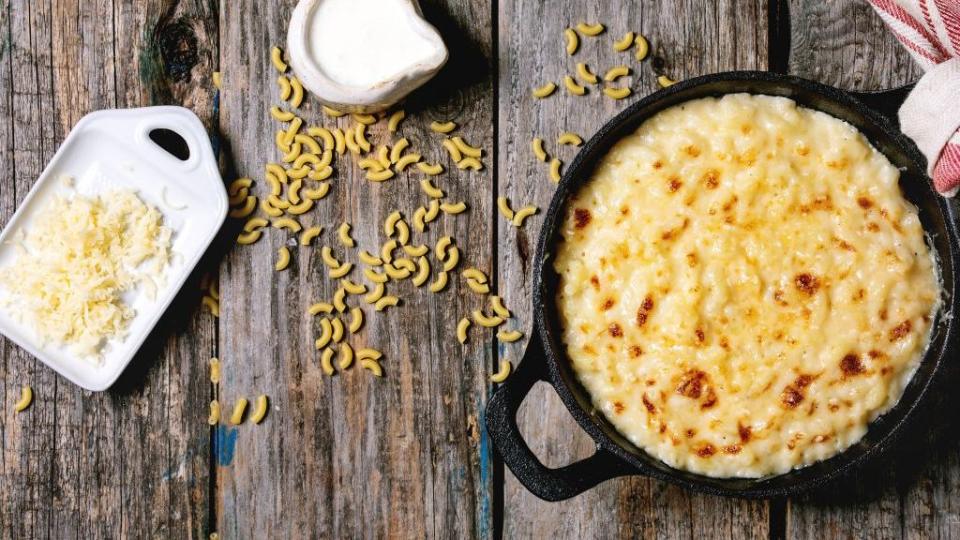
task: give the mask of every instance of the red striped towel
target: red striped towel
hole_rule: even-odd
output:
[[[914,58],[926,71],[899,111],[901,130],[915,141],[928,160],[928,170],[938,191],[947,196],[954,196],[960,186],[960,0],[867,0]]]

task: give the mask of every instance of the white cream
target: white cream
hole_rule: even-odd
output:
[[[317,6],[312,27],[308,30],[309,52],[323,71],[335,81],[346,85],[368,87],[392,79],[418,65],[428,62],[435,52],[434,44],[414,28],[401,28],[408,25],[406,14],[407,8],[400,2],[377,0],[324,0]]]

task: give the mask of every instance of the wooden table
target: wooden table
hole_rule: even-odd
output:
[[[371,317],[358,339],[385,351],[386,378],[378,381],[358,370],[331,379],[321,375],[305,306],[334,292],[314,248],[295,250],[291,269],[277,274],[271,267],[285,236],[274,230],[252,247],[233,246],[235,229],[224,233],[131,368],[111,391],[95,394],[81,391],[5,340],[0,344],[0,528],[3,538],[202,537],[217,530],[222,538],[344,537],[739,538],[775,537],[858,538],[960,536],[960,462],[947,397],[894,459],[801,500],[747,501],[702,496],[640,477],[613,480],[569,502],[546,504],[526,492],[497,460],[481,421],[492,388],[487,379],[502,357],[520,359],[525,343],[500,346],[490,334],[475,333],[466,347],[454,340],[457,319],[484,302],[459,280],[440,296],[401,288],[405,304],[386,316]],[[447,174],[438,181],[451,197],[468,201],[469,213],[439,221],[426,238],[454,235],[467,263],[489,271],[525,331],[530,331],[530,270],[540,217],[517,230],[496,215],[493,201],[502,193],[516,203],[548,204],[554,187],[529,152],[529,139],[537,134],[552,142],[563,129],[588,135],[630,101],[657,89],[652,61],[638,63],[610,48],[612,39],[632,29],[648,36],[663,71],[676,79],[731,69],[765,69],[796,74],[850,89],[879,89],[915,80],[920,73],[863,1],[779,0],[544,2],[534,0],[428,0],[423,9],[448,42],[452,58],[442,75],[410,100],[404,131],[429,156],[445,156],[426,127],[433,118],[455,118],[465,139],[489,150],[484,172]],[[87,111],[172,103],[190,107],[206,122],[221,152],[225,180],[248,174],[262,180],[263,163],[278,160],[268,108],[278,100],[268,49],[283,42],[293,0],[141,1],[4,0],[0,9],[0,217],[6,222],[75,122]],[[361,246],[379,245],[382,218],[396,207],[408,215],[424,200],[412,176],[379,186],[363,180],[358,169],[344,160],[331,195],[303,220],[326,226],[322,241],[331,245],[335,226],[350,220]],[[521,427],[545,463],[554,467],[591,453],[591,442],[576,426],[551,389],[537,387],[521,410]],[[575,60],[600,70],[625,61],[634,68],[634,97],[619,103],[598,95],[531,100],[530,88],[572,71]],[[224,403],[267,393],[275,406],[263,425],[209,428],[207,402],[216,397]],[[586,38],[574,60],[563,54],[561,29],[580,20],[606,22],[610,31],[601,39]],[[206,271],[220,282],[221,318],[200,309],[198,281]],[[33,385],[37,400],[26,413],[14,415],[11,409],[22,385]],[[225,380],[215,389],[207,379],[207,359],[221,357]],[[313,101],[303,108],[308,120],[329,124]],[[217,69],[224,74],[219,98],[210,77]]]

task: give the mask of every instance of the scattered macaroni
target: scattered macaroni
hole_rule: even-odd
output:
[[[371,148],[371,143],[367,140],[365,132],[367,125],[363,123],[359,123],[356,127],[356,131],[355,138],[357,145],[365,152],[369,152]]]
[[[214,85],[218,90],[221,88],[222,82],[222,73],[219,71],[214,71],[212,74],[212,81]]]
[[[284,111],[276,106],[270,108],[270,113],[272,117],[281,122],[291,122],[296,117],[294,113],[288,111]]]
[[[447,254],[448,256],[446,260],[443,265],[443,271],[450,271],[454,269],[459,262],[460,254],[459,249],[455,246],[453,246],[448,249]]]
[[[571,28],[566,28],[564,31],[564,35],[566,42],[566,50],[567,54],[572,56],[576,53],[579,46],[579,38],[576,32]]]
[[[332,299],[332,303],[334,307],[339,313],[343,313],[346,309],[346,305],[345,301],[346,297],[346,291],[343,287],[339,287],[335,292]],[[345,263],[344,266],[348,265],[352,266],[352,263]]]
[[[229,213],[230,217],[240,219],[246,218],[252,214],[256,207],[257,199],[255,196],[247,196],[244,205],[240,207],[232,209]]]
[[[632,91],[629,87],[606,87],[602,90],[604,94],[614,99],[623,99],[631,95]]]
[[[377,377],[382,377],[383,374],[381,365],[376,360],[370,359],[366,359],[359,361],[361,367],[369,371]]]
[[[315,203],[315,199],[320,198],[327,193],[324,191],[321,197],[316,197],[310,196],[316,194],[312,191],[308,190],[304,190],[304,194],[307,198],[302,201],[298,204],[292,205],[287,209],[287,212],[293,215],[302,215],[311,209]]]
[[[523,333],[517,330],[511,331],[499,331],[496,335],[497,339],[502,342],[507,343],[511,343],[517,341],[523,337]]]
[[[491,316],[487,316],[480,310],[474,310],[472,313],[473,320],[479,325],[490,328],[500,326],[504,321],[504,319],[497,315]]]
[[[428,205],[427,210],[424,216],[425,223],[429,223],[433,221],[438,217],[440,210],[440,204],[438,200],[435,199],[430,201]]]
[[[329,376],[333,376],[335,372],[334,368],[332,364],[332,360],[334,353],[333,349],[327,348],[321,354],[321,367],[325,374]]]
[[[409,228],[407,224],[404,220],[399,220],[396,226],[397,232],[397,240],[400,245],[406,245],[409,241],[410,233]]]
[[[320,160],[316,156],[323,152],[321,145],[313,137],[308,134],[298,134],[294,137],[294,141],[299,143],[304,147],[308,149],[310,153],[300,156],[304,159],[311,159],[312,163],[318,164]],[[295,164],[298,167],[303,165],[301,164]],[[306,156],[312,156],[309,158]]]
[[[384,227],[383,229],[386,236],[390,237],[394,236],[396,228],[396,224],[402,219],[402,215],[399,210],[395,210],[395,211],[388,215],[384,222]]]
[[[382,298],[385,293],[385,286],[383,282],[377,283],[372,291],[364,297],[364,301],[370,304],[374,304]]]
[[[553,82],[549,82],[544,85],[540,87],[535,88],[532,92],[533,96],[538,99],[542,99],[548,97],[554,93],[557,89],[557,85]]]
[[[452,161],[456,163],[462,160],[463,158],[462,154],[455,144],[453,143],[451,139],[445,139],[442,143],[442,145],[448,152],[451,157]]]
[[[342,265],[332,254],[332,249],[328,246],[324,246],[321,250],[321,258],[327,267],[333,269],[338,268]]]
[[[214,357],[209,360],[209,367],[210,371],[209,374],[210,382],[213,384],[218,384],[221,379],[221,369],[220,362],[218,358]]]
[[[334,118],[338,118],[344,116],[346,113],[332,108],[326,105],[322,105],[322,110],[325,114]]]
[[[395,280],[400,280],[408,278],[412,272],[406,268],[399,268],[392,264],[385,264],[384,269],[385,273],[391,278]]]
[[[302,230],[302,226],[298,222],[291,218],[283,217],[273,221],[272,226],[277,229],[287,229],[293,233],[298,233]]]
[[[363,315],[363,311],[358,307],[351,308],[351,318],[350,322],[348,326],[350,333],[354,334],[358,332],[362,326],[364,319]]]
[[[515,215],[512,222],[514,226],[521,227],[526,219],[531,216],[537,213],[538,209],[537,207],[532,205],[528,205],[516,211]]]
[[[274,67],[282,74],[287,71],[289,66],[284,62],[282,55],[283,55],[282,50],[278,47],[274,47],[271,51],[271,61]]]
[[[462,201],[455,203],[442,203],[439,208],[445,213],[451,215],[456,215],[461,213],[467,210],[467,205]]]
[[[269,223],[266,219],[259,217],[255,217],[248,220],[245,224],[243,228],[243,232],[252,232],[260,229],[268,225]]]
[[[428,287],[431,292],[437,293],[441,292],[446,286],[448,282],[448,272],[439,272],[435,281]]]
[[[377,160],[384,169],[389,168],[392,162],[389,156],[390,154],[390,149],[385,145],[381,145],[378,149],[377,156]]]
[[[295,108],[299,108],[303,101],[304,97],[304,89],[301,83],[298,78],[294,77],[290,81],[293,91],[293,96],[289,102],[291,106]]]
[[[581,33],[585,35],[593,37],[599,35],[605,31],[605,26],[600,23],[590,24],[583,22],[576,24],[576,30]]]
[[[354,239],[350,235],[351,225],[345,222],[341,224],[338,230],[338,236],[340,241],[345,247],[352,248],[356,246]]]
[[[499,316],[505,319],[509,319],[511,315],[510,311],[504,305],[501,297],[497,295],[492,295],[489,300],[492,310]]]
[[[14,411],[18,413],[23,411],[31,405],[33,398],[33,392],[31,386],[25,386],[21,388],[21,393],[20,398],[14,405]]]
[[[624,76],[628,76],[631,72],[630,68],[624,65],[620,65],[612,68],[607,71],[604,76],[604,80],[607,82],[612,82],[619,78]]]
[[[220,405],[218,400],[215,399],[210,402],[209,408],[208,425],[214,426],[218,424],[220,420],[221,414],[221,410]]]
[[[421,287],[429,279],[430,273],[430,267],[429,260],[424,256],[420,256],[418,260],[418,273],[413,277],[412,282],[416,287]]]
[[[367,279],[374,283],[381,284],[385,283],[390,279],[386,274],[382,274],[376,271],[371,268],[367,268],[362,271]]]
[[[388,126],[388,130],[392,133],[397,131],[399,127],[400,122],[406,117],[405,111],[401,109],[396,111],[389,117],[387,125]]]
[[[367,359],[378,360],[382,357],[382,353],[376,349],[370,348],[364,348],[356,351],[355,356],[357,360],[363,360]]]
[[[549,174],[550,179],[555,183],[558,183],[562,177],[561,170],[562,162],[558,159],[554,158],[550,163]]]
[[[460,136],[451,137],[451,140],[461,152],[465,156],[477,158],[482,157],[482,149],[480,148],[471,146]]]
[[[277,83],[280,89],[280,93],[279,96],[281,100],[285,101],[289,100],[292,92],[292,89],[289,78],[283,75],[280,75],[277,80]]]
[[[390,295],[386,295],[376,301],[375,306],[376,311],[384,311],[388,307],[393,307],[397,306],[399,302],[399,298],[395,296]]]
[[[332,152],[335,148],[335,140],[331,131],[323,127],[311,127],[307,129],[307,133],[312,137],[319,137],[323,142],[323,150]]]
[[[468,336],[468,332],[471,322],[469,318],[463,317],[458,323],[456,329],[456,334],[459,342],[462,344],[466,343]]]
[[[461,160],[456,164],[457,168],[462,170],[467,169],[478,171],[483,169],[483,164],[477,158],[471,157],[466,157]]]
[[[319,236],[322,232],[322,226],[313,226],[304,230],[300,238],[300,246],[309,246],[313,240]]]
[[[327,302],[318,302],[311,305],[308,309],[308,315],[314,316],[323,313],[327,314],[332,313],[333,309],[333,305]]]
[[[415,153],[409,153],[402,157],[396,161],[395,169],[399,172],[403,172],[407,167],[415,163],[419,162],[422,158],[421,154]]]
[[[278,249],[278,258],[275,267],[275,271],[281,271],[285,270],[288,266],[290,262],[290,253],[287,247],[284,246]]]
[[[220,315],[219,302],[211,296],[207,295],[204,295],[201,301],[202,305],[206,306],[209,310],[213,316],[219,318]]]
[[[467,284],[470,289],[476,293],[481,294],[488,294],[490,291],[489,284],[481,283],[471,279],[467,279]]]
[[[379,266],[383,264],[383,262],[380,258],[375,256],[371,254],[365,250],[361,250],[358,255],[360,260],[365,264],[375,266]]]
[[[324,318],[320,320],[321,332],[320,336],[315,340],[315,348],[319,350],[328,345],[332,338],[333,329],[329,319]]]
[[[348,279],[341,279],[341,285],[346,292],[352,295],[364,295],[367,291],[366,286],[360,283],[356,283]]]
[[[393,147],[390,153],[390,162],[395,163],[399,160],[403,152],[410,144],[407,138],[404,137],[395,142]]]
[[[379,172],[371,172],[366,175],[366,178],[371,181],[380,182],[388,180],[394,176],[394,171],[387,169]]]
[[[343,155],[346,150],[346,138],[344,132],[340,128],[336,128],[331,131],[335,141],[335,149],[338,155]]]
[[[260,395],[257,399],[254,411],[250,417],[250,420],[255,424],[261,423],[268,411],[268,397],[265,395]]]
[[[230,420],[231,424],[236,425],[241,425],[244,419],[244,414],[248,405],[248,401],[244,398],[239,398],[235,404],[234,408],[231,415]]]
[[[385,168],[381,162],[377,159],[373,157],[365,158],[357,161],[358,167],[362,170],[375,172],[379,172],[384,170]]]
[[[580,146],[583,142],[582,138],[578,135],[574,133],[568,131],[561,134],[558,138],[558,144],[565,145]]]
[[[376,123],[376,116],[369,114],[364,114],[354,113],[350,115],[359,123],[363,125],[371,125]]]
[[[664,88],[671,86],[677,82],[665,75],[661,75],[657,77],[657,81],[660,86]]]
[[[330,269],[328,273],[329,277],[334,279],[338,279],[343,277],[347,275],[351,272],[354,264],[349,262],[345,262],[335,269]]]
[[[445,195],[443,191],[439,188],[433,185],[432,181],[428,178],[425,178],[420,181],[420,185],[423,192],[429,197],[439,199],[443,198]],[[426,210],[424,207],[424,213]]]
[[[539,161],[546,162],[548,159],[548,155],[543,145],[544,143],[541,138],[534,138],[531,142],[531,149],[535,156]]]
[[[254,243],[259,240],[262,234],[261,230],[257,230],[252,232],[246,233],[241,233],[237,238],[237,243],[241,245],[249,245]]]
[[[649,49],[649,44],[646,38],[642,34],[637,34],[635,40],[636,48],[636,52],[635,57],[637,61],[643,61],[647,57]]]
[[[585,63],[577,63],[576,66],[576,72],[580,79],[585,82],[591,84],[597,84],[599,80],[598,76],[590,71],[588,67]]]
[[[622,52],[627,50],[633,45],[634,41],[634,32],[629,31],[619,40],[615,41],[613,46],[614,50],[618,52]]]
[[[515,214],[512,208],[510,207],[508,199],[506,197],[500,196],[497,200],[497,205],[500,212],[508,221],[512,220]]]
[[[348,343],[345,342],[340,345],[340,358],[338,362],[338,367],[342,370],[349,368],[353,361],[354,357],[354,352],[352,348]]]
[[[488,278],[485,273],[478,269],[473,267],[472,267],[462,271],[462,275],[465,279],[478,281],[476,282],[480,283],[488,283]]]
[[[416,164],[420,171],[431,176],[435,176],[443,173],[444,171],[443,165],[438,163],[434,164],[430,164],[426,162],[421,162]]]
[[[430,125],[431,130],[437,133],[443,134],[447,134],[453,131],[457,126],[456,122],[451,121],[443,122],[433,121]]]
[[[501,360],[499,371],[490,377],[491,382],[497,383],[501,383],[505,381],[511,373],[512,369],[512,365],[509,360],[503,359],[505,360]]]
[[[403,248],[404,252],[411,256],[416,257],[424,256],[429,252],[429,248],[425,244],[415,245],[404,245]]]
[[[335,318],[331,320],[332,333],[331,338],[332,342],[336,343],[340,343],[342,341],[344,334],[344,328],[342,323],[339,319]]]
[[[586,87],[578,84],[576,82],[571,76],[568,75],[564,77],[564,84],[567,90],[570,94],[578,96],[584,96],[587,92]]]

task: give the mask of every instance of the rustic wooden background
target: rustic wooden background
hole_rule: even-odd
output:
[[[387,377],[379,381],[356,372],[331,380],[320,375],[304,305],[333,292],[310,250],[295,251],[291,269],[279,275],[272,270],[274,252],[286,239],[274,233],[250,248],[232,247],[226,232],[121,381],[110,391],[97,394],[81,391],[5,340],[0,341],[0,535],[4,538],[197,538],[218,530],[220,538],[357,537],[726,538],[960,538],[960,472],[952,400],[945,397],[890,459],[817,493],[796,500],[744,501],[696,495],[644,477],[613,480],[566,503],[543,503],[525,491],[496,459],[482,426],[482,412],[492,389],[486,378],[502,357],[521,358],[524,342],[504,347],[476,336],[465,348],[453,341],[454,322],[482,301],[455,284],[444,295],[404,294],[406,305],[384,317],[370,318],[360,338],[385,350]],[[633,29],[648,36],[658,62],[633,63],[635,98],[656,90],[654,66],[677,79],[729,69],[766,69],[792,73],[850,89],[879,89],[914,81],[920,74],[865,3],[855,0],[637,0],[631,1],[425,0],[424,11],[449,42],[452,61],[438,78],[410,99],[404,131],[430,156],[442,155],[425,128],[432,117],[456,118],[466,139],[491,151],[483,174],[440,176],[443,188],[472,206],[468,214],[441,222],[427,238],[453,234],[468,262],[488,271],[527,331],[530,327],[530,264],[541,218],[532,218],[524,229],[509,227],[492,209],[497,194],[546,207],[554,188],[527,149],[532,135],[551,143],[563,129],[589,135],[625,104],[597,96],[531,101],[528,90],[546,79],[558,80],[580,60],[600,71],[631,58],[610,49],[611,39]],[[205,120],[221,153],[225,178],[258,174],[264,162],[277,159],[267,109],[276,101],[275,76],[266,56],[271,46],[282,42],[294,0],[0,0],[0,218],[5,224],[74,123],[89,110],[181,103]],[[379,187],[362,180],[353,167],[342,167],[332,194],[303,220],[328,228],[351,220],[360,245],[377,245],[379,222],[394,207],[411,212],[422,202],[412,181],[402,179]],[[521,410],[521,425],[536,453],[550,466],[589,455],[591,446],[549,387],[536,387]],[[228,402],[266,392],[275,406],[263,425],[210,428],[206,425],[207,404],[213,397]],[[610,30],[602,39],[586,39],[574,62],[563,53],[561,29],[580,20],[605,22]],[[198,276],[205,271],[219,281],[222,299],[220,320],[199,308]],[[208,383],[206,361],[213,355],[223,359],[225,379],[216,390]],[[37,400],[25,414],[12,414],[21,385],[33,385]],[[224,74],[219,96],[210,80],[216,69]],[[305,106],[307,118],[322,121],[315,102]]]

